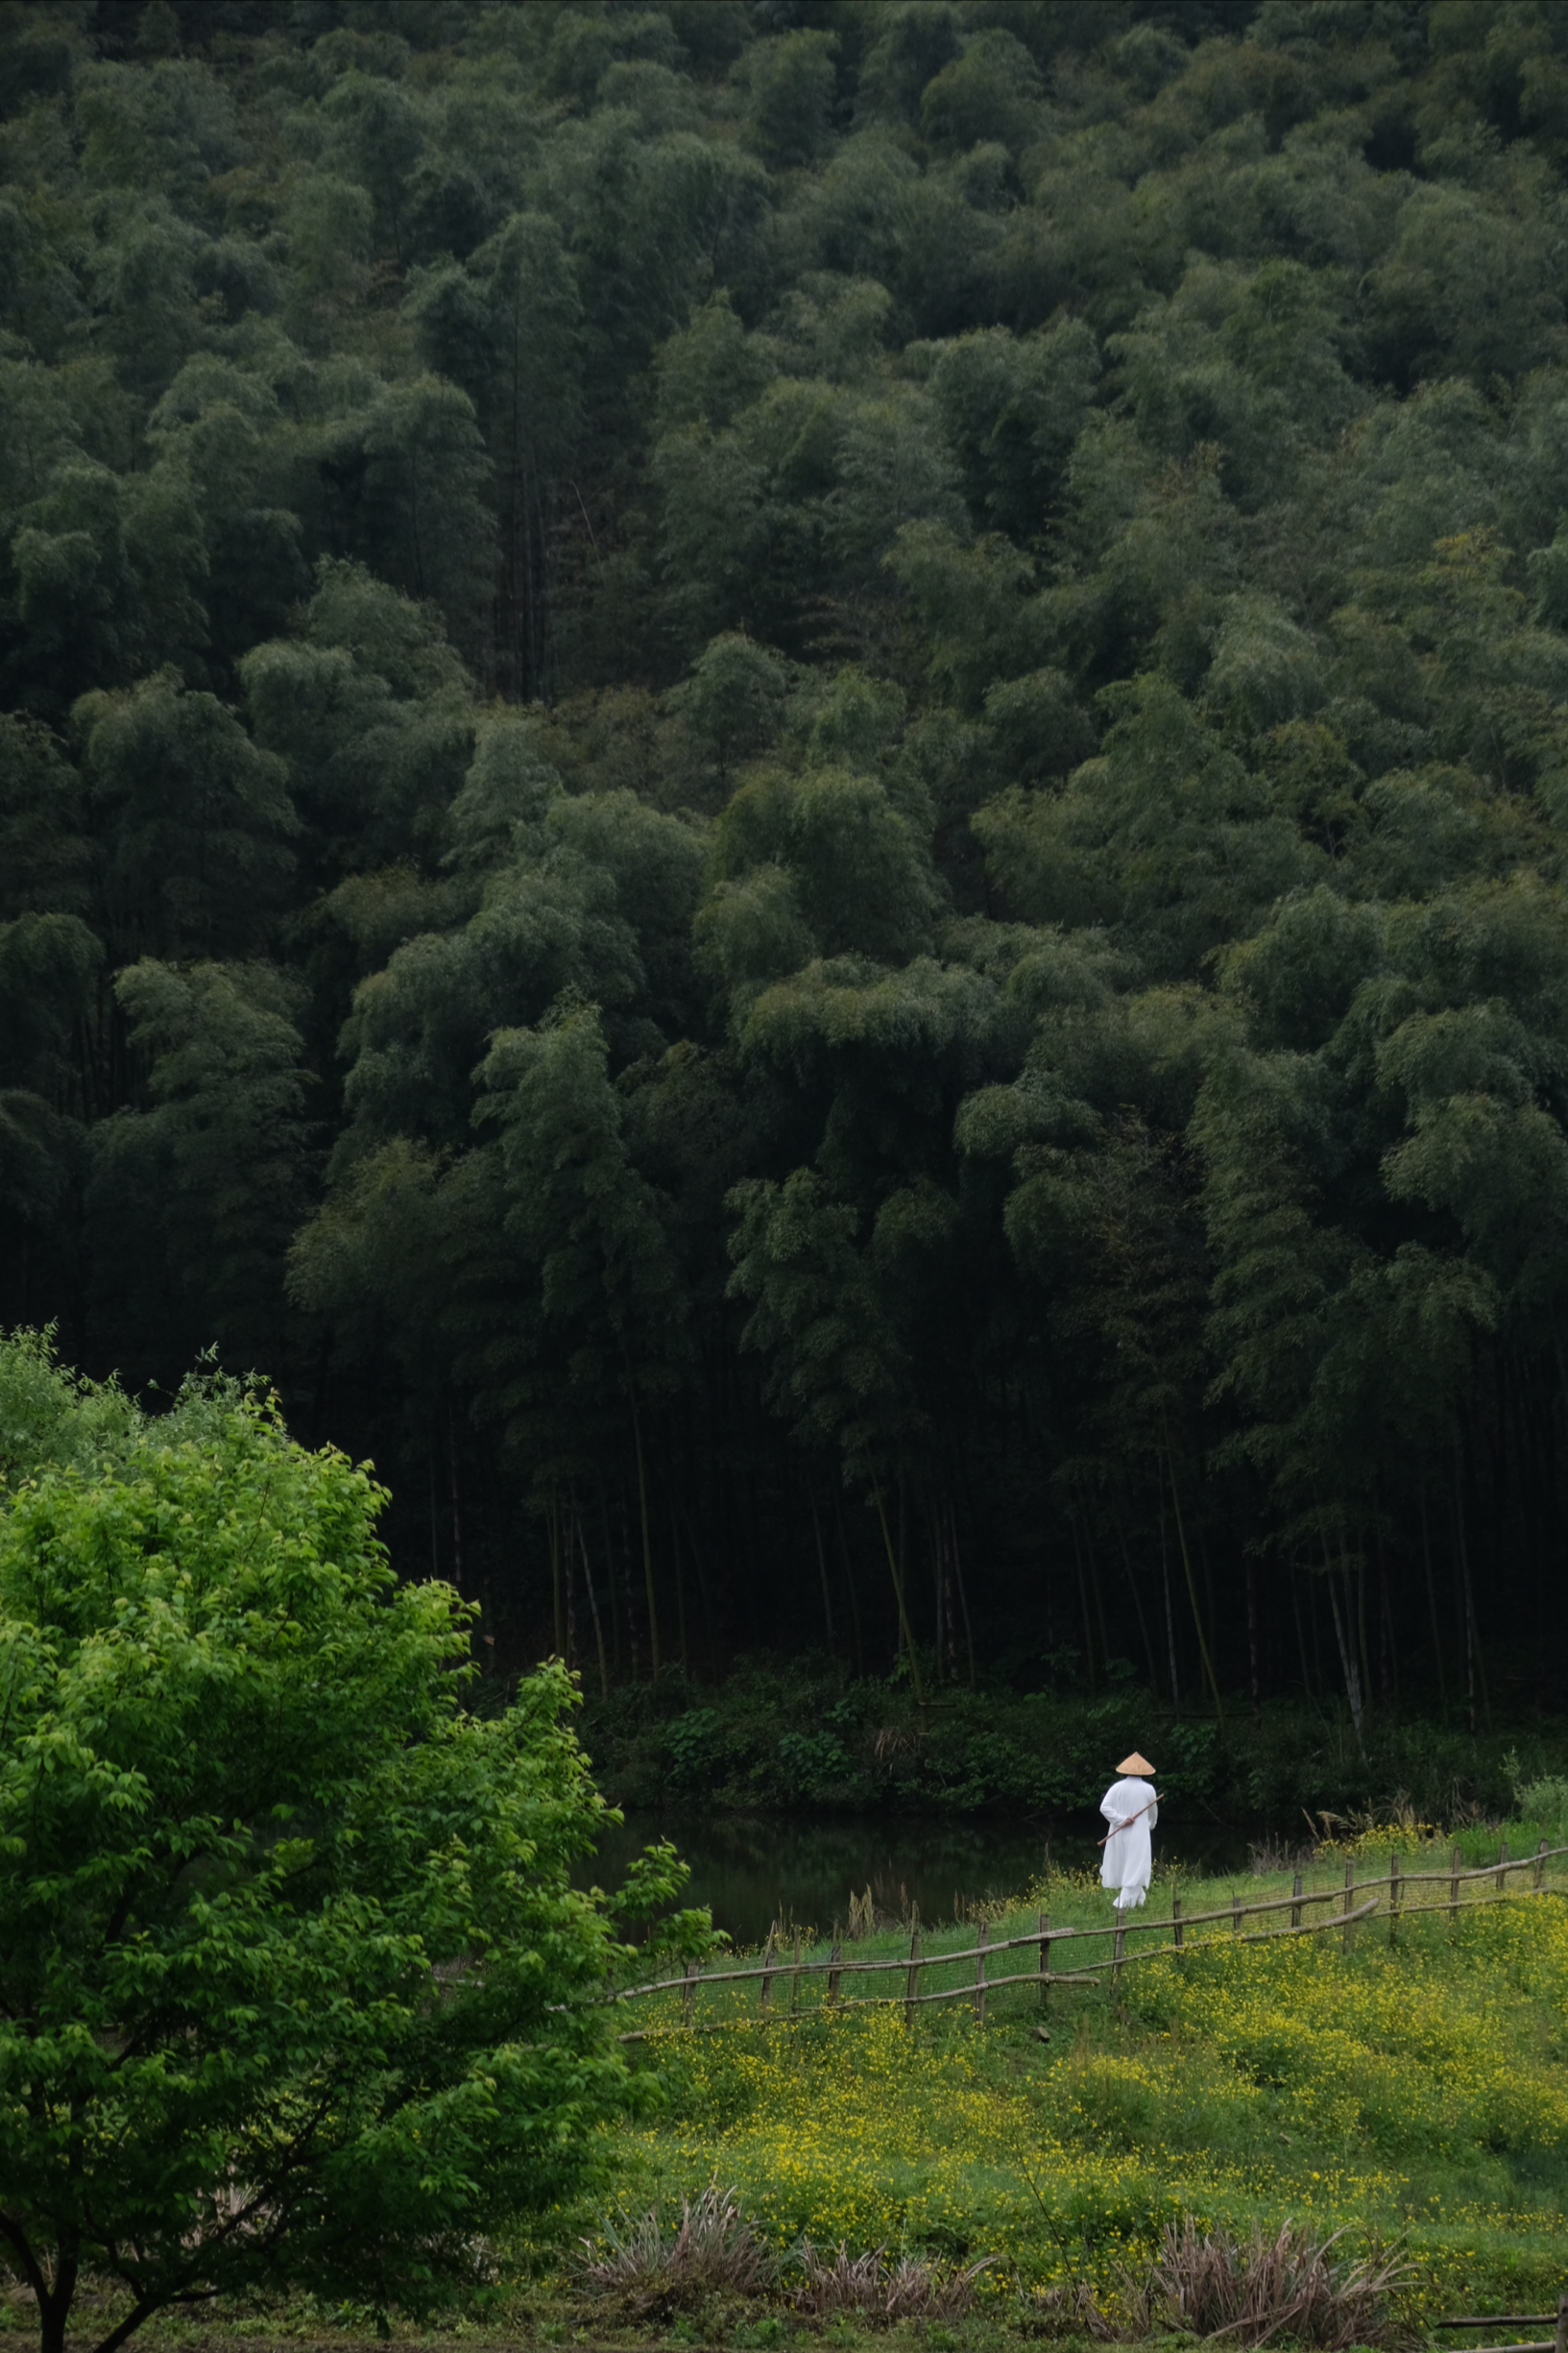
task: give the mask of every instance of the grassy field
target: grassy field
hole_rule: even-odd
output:
[[[655,1996],[621,2012],[663,2102],[610,2151],[617,2190],[503,2249],[491,2306],[430,2335],[395,2324],[404,2345],[667,2347],[877,2344],[891,2353],[1001,2353],[1041,2337],[1084,2346],[1085,2301],[1140,2334],[1136,2292],[1167,2226],[1188,2218],[1243,2240],[1291,2220],[1319,2239],[1342,2231],[1337,2256],[1398,2254],[1410,2268],[1392,2308],[1401,2342],[1443,2314],[1552,2310],[1568,2271],[1568,1856],[1550,1864],[1547,1888],[1491,1902],[1492,1880],[1472,1884],[1458,1923],[1407,1908],[1445,1898],[1446,1886],[1409,1886],[1393,1939],[1386,1901],[1354,1929],[1246,1944],[1224,1919],[1189,1929],[1182,1959],[1166,1951],[1111,1973],[1108,1901],[1089,1876],[1060,1876],[922,1934],[929,1953],[971,1948],[981,1916],[990,1938],[1073,1928],[1095,1933],[1053,1944],[1051,1966],[1093,1973],[1098,1983],[992,1991],[982,2027],[969,2000],[924,2006],[906,2028],[901,1977],[845,1977],[843,1992],[884,1991],[885,2002],[829,2008],[824,1976],[804,1979],[793,2014],[787,1978],[775,1980],[772,2023],[758,2020],[754,1988],[703,1987],[689,2033],[676,1994]],[[712,2183],[731,2190],[785,2271],[770,2291],[633,2296],[592,2292],[579,2272],[585,2241],[601,2245],[659,2206],[665,2224]],[[968,2315],[871,2327],[862,2315],[802,2313],[787,2260],[804,2236],[818,2248],[933,2257],[940,2271],[989,2259]],[[345,2353],[376,2342],[373,2314],[292,2303],[163,2318],[145,2331],[151,2353],[239,2353],[312,2341]],[[1449,1868],[1451,1846],[1380,1832],[1303,1865],[1304,1888],[1341,1903],[1346,1851],[1359,1881],[1387,1877],[1391,1842],[1406,1872]],[[1169,1929],[1173,1895],[1187,1916],[1291,1893],[1290,1869],[1227,1878],[1159,1878],[1142,1919]],[[909,1924],[883,1922],[842,1947],[845,1960],[907,1958]],[[0,2335],[36,2329],[26,2297],[0,2295]],[[1496,1862],[1496,1830],[1459,1834],[1467,1866]],[[922,1984],[974,1988],[972,1960],[928,1972]],[[1509,1854],[1533,1854],[1543,1825],[1508,1825]],[[993,1957],[988,1977],[1035,1966],[1027,1952]],[[829,1942],[806,1933],[802,1957],[826,1961]],[[78,2343],[98,2333],[84,2311]]]
[[[1568,1885],[1558,1859],[1548,1891],[1468,1907],[1457,1923],[1407,1911],[1390,1941],[1386,1900],[1344,1948],[1340,1929],[1266,1944],[1238,1943],[1224,1921],[1189,1931],[1186,1956],[1146,1957],[1092,1986],[1013,1987],[990,1995],[983,2028],[967,2003],[925,2006],[910,2032],[901,2005],[829,2010],[822,1977],[805,1981],[796,2017],[760,2025],[752,1993],[713,1986],[698,1996],[699,2035],[680,2031],[678,1996],[636,2005],[668,2104],[623,2144],[622,2208],[675,2208],[712,2180],[736,2189],[756,2222],[781,2251],[806,2234],[819,2245],[903,2247],[963,2262],[993,2257],[984,2296],[997,2316],[1028,2312],[1040,2292],[1087,2285],[1103,2300],[1149,2261],[1166,2224],[1187,2216],[1241,2233],[1293,2218],[1360,2250],[1400,2243],[1413,2269],[1403,2306],[1411,2321],[1461,2311],[1547,2311],[1568,2273]],[[1107,1901],[1090,1880],[1053,1878],[1010,1904],[987,1904],[993,1937],[1031,1932],[1043,1905],[1054,1929],[1097,1927],[1101,1936],[1053,1947],[1053,1968],[1108,1962]],[[1145,1919],[1169,1919],[1173,1892],[1188,1913],[1291,1892],[1290,1873],[1155,1883]],[[846,1959],[907,1954],[907,1928],[892,1925],[843,1948]],[[1341,1897],[1344,1851],[1319,1855],[1305,1885]],[[1448,1868],[1449,1842],[1426,1851],[1404,1837],[1401,1870]],[[1357,1878],[1388,1871],[1387,1837],[1361,1841]],[[958,1924],[926,1936],[929,1952],[974,1944],[974,1927]],[[1463,1837],[1470,1864],[1496,1857],[1496,1832]],[[844,1989],[903,1994],[902,1979],[845,1978]],[[1510,1853],[1533,1852],[1538,1825],[1511,1826]],[[990,1974],[1034,1965],[1027,1952],[994,1961]],[[1447,1894],[1430,1886],[1405,1890],[1406,1905]],[[973,1983],[972,1961],[946,1972],[949,1983]]]

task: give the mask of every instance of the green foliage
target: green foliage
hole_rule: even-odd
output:
[[[632,2088],[596,1994],[616,1949],[599,1899],[574,1891],[568,1875],[605,1815],[566,1719],[573,1694],[559,1666],[524,1683],[505,1711],[480,1718],[464,1710],[469,1617],[448,1588],[397,1586],[374,1532],[381,1492],[341,1456],[296,1447],[266,1402],[222,1383],[189,1386],[161,1423],[53,1372],[39,1345],[22,1340],[1,1349],[11,1439],[26,1393],[42,1460],[0,1513],[0,1610],[9,1742],[0,1787],[6,2120],[0,2145],[9,2259],[36,2290],[45,2343],[60,2343],[83,2271],[115,2283],[130,2302],[109,2343],[165,2304],[290,2281],[330,2297],[427,2311],[474,2281],[474,2234],[492,2220],[548,2206],[581,2183],[600,2146],[592,2127],[623,2105]],[[667,1897],[672,1883],[661,1856],[641,1876]]]

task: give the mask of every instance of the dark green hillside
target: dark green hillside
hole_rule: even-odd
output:
[[[663,8],[440,0],[12,0],[0,12],[0,1323],[55,1326],[71,1362],[167,1389],[202,1349],[276,1376],[296,1428],[376,1460],[399,1565],[482,1598],[499,1664],[563,1649],[593,1684],[715,1669],[743,1650],[830,1650],[860,1671],[1102,1691],[1127,1682],[1210,1710],[1306,1689],[1363,1717],[1422,1706],[1473,1732],[1561,1691],[1568,1471],[1568,7],[1533,0],[703,0]]]

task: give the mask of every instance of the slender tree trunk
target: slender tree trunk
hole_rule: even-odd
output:
[[[651,1553],[651,1542],[644,1461],[639,1410],[634,1391],[630,1396],[637,1468],[645,1596],[648,1617],[652,1682],[657,1685],[661,1677],[661,1648]]]
[[[1302,1621],[1300,1600],[1301,1573],[1292,1562],[1291,1570],[1292,1612],[1298,1645],[1304,1695],[1310,1700],[1314,1697],[1314,1687],[1305,1632]]]
[[[951,1559],[964,1628],[969,1687],[973,1690],[977,1686],[977,1658],[967,1587],[956,1523],[955,1509],[950,1493],[948,1501],[948,1518]]]
[[[594,1636],[602,1698],[608,1699],[610,1685],[605,1642],[599,1607],[594,1589],[592,1573],[581,1518],[577,1517],[576,1525],[584,1575]]]
[[[576,1517],[573,1500],[568,1500],[566,1510],[562,1543],[565,1599],[565,1660],[568,1670],[575,1670],[579,1662],[575,1610]]]
[[[863,1680],[865,1673],[865,1657],[861,1616],[856,1580],[849,1547],[840,1496],[834,1489],[834,1515],[850,1606],[856,1674],[857,1679]]]
[[[453,1584],[460,1595],[464,1589],[464,1523],[458,1448],[453,1407],[448,1401],[447,1416],[447,1429],[453,1559]]]
[[[612,1665],[616,1675],[620,1672],[623,1658],[621,1615],[615,1572],[615,1554],[608,1511],[608,1499],[605,1484],[601,1475],[598,1484],[598,1492],[603,1557],[606,1565],[607,1586],[611,1611]]]
[[[1150,1638],[1138,1584],[1131,1563],[1124,1524],[1113,1495],[1112,1502],[1112,1515],[1123,1562],[1124,1573],[1132,1600],[1151,1688],[1158,1692],[1158,1676],[1156,1653]]]
[[[1070,1507],[1068,1516],[1072,1535],[1088,1686],[1091,1693],[1097,1690],[1096,1662],[1092,1620],[1076,1507]]]
[[[711,1590],[704,1556],[704,1548],[689,1511],[683,1500],[681,1514],[697,1580],[699,1600],[703,1622],[704,1646],[710,1675],[716,1678],[719,1672],[718,1638],[712,1611]]]
[[[1160,1456],[1156,1455],[1157,1490],[1163,1594],[1172,1704],[1179,1713],[1180,1695],[1167,1531],[1164,1476]]]
[[[940,1505],[934,1494],[929,1494],[927,1500],[927,1531],[931,1562],[934,1631],[935,1682],[957,1681],[952,1619],[953,1604],[945,1533]]]
[[[1354,1574],[1354,1589],[1357,1612],[1357,1630],[1363,1686],[1369,1701],[1373,1700],[1375,1690],[1366,1627],[1365,1599],[1366,1568],[1363,1545],[1360,1549]],[[1347,1600],[1350,1575],[1347,1565]]]
[[[432,1582],[440,1579],[438,1526],[438,1484],[436,1445],[433,1432],[429,1454],[429,1523]]]
[[[1425,1581],[1440,1704],[1446,1719],[1448,1706],[1445,1670],[1431,1551],[1427,1496],[1424,1481],[1420,1491],[1420,1519]]]
[[[670,1506],[669,1513],[672,1561],[675,1576],[677,1613],[677,1627],[680,1649],[680,1660],[683,1677],[689,1678],[689,1655],[683,1556],[677,1524],[673,1481],[670,1487]]]
[[[1223,1738],[1225,1726],[1222,1705],[1198,1607],[1195,1586],[1175,1477],[1168,1425],[1166,1431],[1166,1457],[1170,1482],[1172,1509],[1203,1667],[1215,1704],[1218,1722]]]
[[[1103,1594],[1103,1581],[1100,1576],[1098,1553],[1086,1518],[1084,1526],[1084,1543],[1090,1589],[1095,1602],[1097,1625],[1099,1637],[1101,1661],[1108,1675],[1111,1656]]]
[[[1217,1612],[1213,1572],[1205,1527],[1201,1518],[1196,1522],[1195,1532],[1198,1555],[1202,1568],[1205,1615],[1204,1622],[1211,1657],[1218,1659],[1219,1648],[1218,1631],[1220,1622]]]
[[[1326,1525],[1320,1502],[1318,1512],[1324,1565],[1324,1577],[1328,1591],[1334,1626],[1358,1748],[1364,1759],[1363,1706],[1360,1671],[1353,1641],[1354,1626],[1348,1623],[1351,1602],[1347,1585],[1345,1613],[1341,1615]]]
[[[1466,1652],[1467,1699],[1470,1734],[1473,1741],[1477,1734],[1477,1687],[1479,1679],[1483,1713],[1487,1731],[1491,1731],[1491,1712],[1484,1659],[1479,1637],[1465,1527],[1459,1447],[1456,1441],[1454,1456],[1454,1516],[1457,1558],[1460,1575]]]
[[[620,1516],[621,1559],[629,1644],[631,1680],[635,1683],[640,1681],[640,1662],[636,1617],[631,1558],[629,1520],[624,1477],[620,1484]]]
[[[548,1519],[552,1591],[554,1652],[558,1658],[566,1657],[566,1631],[561,1553],[561,1518],[558,1492],[552,1488]]]
[[[1385,1705],[1397,1708],[1399,1703],[1398,1647],[1393,1623],[1389,1583],[1381,1513],[1375,1510],[1374,1524],[1376,1538],[1378,1571],[1378,1603],[1381,1677]]]
[[[872,1476],[873,1493],[897,1606],[898,1620],[910,1668],[911,1682],[918,1708],[924,1712],[926,1698],[913,1638],[906,1609],[903,1581],[883,1505],[879,1480],[873,1471]]]
[[[835,1658],[836,1652],[830,1583],[827,1569],[818,1505],[814,1488],[808,1480],[808,1488],[823,1610],[827,1650],[830,1658]]]

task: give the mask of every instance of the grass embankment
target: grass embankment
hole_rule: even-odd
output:
[[[966,2004],[926,2006],[909,2033],[900,2005],[829,2011],[823,1977],[804,1980],[796,2018],[760,2026],[753,1992],[715,1986],[697,1998],[702,2035],[680,2032],[678,1996],[660,1996],[635,2005],[669,2105],[624,2143],[623,2204],[677,2206],[712,2180],[736,2185],[754,2219],[781,2249],[798,2238],[998,2258],[987,2295],[995,2314],[1040,2290],[1086,2283],[1103,2295],[1154,2252],[1163,2225],[1187,2214],[1241,2233],[1291,2217],[1363,2247],[1402,2240],[1415,2269],[1410,2317],[1470,2310],[1548,2310],[1568,2271],[1568,1878],[1555,1863],[1556,1891],[1466,1909],[1455,1928],[1441,1916],[1406,1916],[1390,1944],[1386,1905],[1357,1929],[1347,1953],[1339,1929],[1269,1944],[1238,1944],[1223,1922],[1190,1932],[1186,1958],[1147,1957],[1093,1986],[1054,1986],[1044,2011],[1032,1987],[993,1992],[982,2029]],[[1054,1878],[990,1919],[993,1936],[1029,1933],[1044,1904],[1055,1929],[1106,1925],[1107,1902],[1088,1877]],[[1290,1874],[1156,1881],[1145,1918],[1170,1915],[1173,1891],[1189,1912],[1291,1892]],[[844,1947],[856,1960],[908,1953],[902,1926]],[[1109,1960],[1109,1939],[1056,1946],[1053,1968]],[[1342,1889],[1342,1855],[1325,1855],[1305,1874],[1308,1891]],[[1449,1841],[1425,1854],[1405,1844],[1401,1869],[1447,1868]],[[1357,1878],[1387,1871],[1387,1840],[1363,1845]],[[929,1934],[928,1952],[974,1944],[972,1926]],[[1472,1864],[1497,1856],[1496,1833],[1462,1838]],[[1509,1852],[1533,1850],[1536,1826],[1516,1824]],[[902,1997],[902,1978],[844,1981]],[[991,1975],[1032,1965],[1027,1953],[996,1960]],[[973,1983],[973,1962],[953,1965],[947,1981]],[[1405,1899],[1435,1901],[1447,1891],[1427,1886]]]

